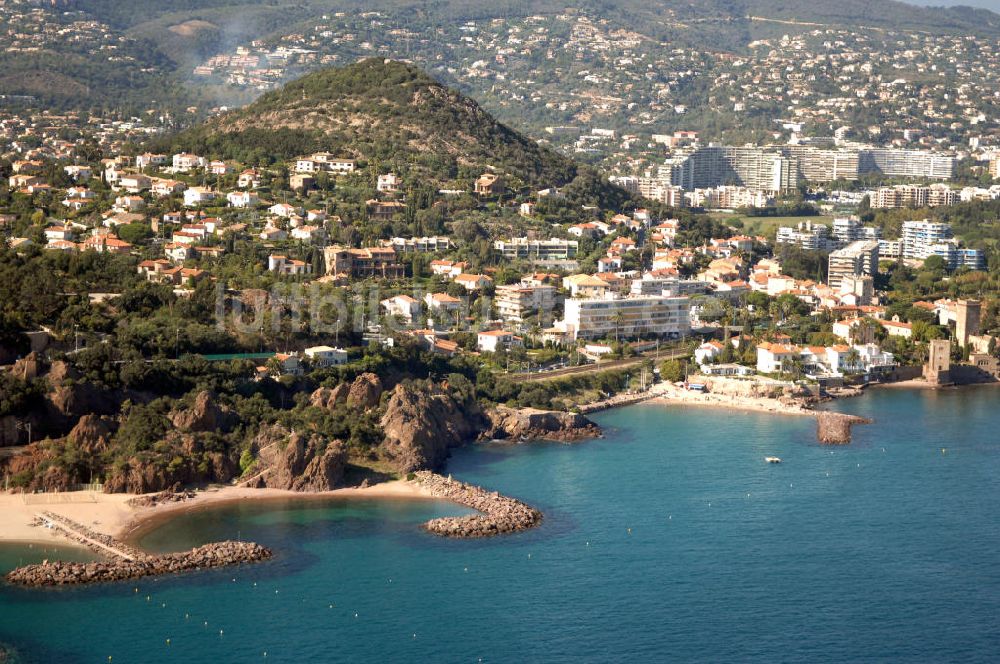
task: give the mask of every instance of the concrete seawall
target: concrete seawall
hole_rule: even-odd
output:
[[[483,514],[458,517],[447,517],[432,520],[423,525],[426,530],[437,535],[456,538],[470,538],[487,537],[518,532],[532,528],[540,524],[543,518],[541,512],[518,500],[427,471],[415,472],[415,480],[433,496],[446,499],[476,510]]]

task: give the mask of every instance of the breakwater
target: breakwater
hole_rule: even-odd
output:
[[[269,559],[273,555],[270,550],[255,543],[227,541],[204,545],[185,552],[151,555],[105,534],[100,533],[60,515],[45,511],[38,521],[38,525],[54,530],[73,542],[79,543],[106,560],[82,563],[51,561],[20,567],[7,574],[6,579],[9,583],[32,587],[78,585],[128,580],[138,578],[257,562]]]
[[[118,559],[85,563],[49,562],[25,566],[14,570],[7,575],[7,581],[14,584],[33,587],[77,585],[130,580],[145,577],[221,567],[267,560],[273,555],[269,549],[251,542],[224,541],[201,546],[186,552],[147,556],[141,560]]]
[[[427,471],[414,472],[415,480],[433,496],[446,499],[482,512],[478,515],[432,519],[423,525],[425,529],[434,534],[447,537],[462,538],[488,537],[527,530],[540,524],[542,520],[542,513],[528,505],[513,498]]]

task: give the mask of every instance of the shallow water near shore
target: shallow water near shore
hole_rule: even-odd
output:
[[[142,535],[142,545],[159,552],[227,538],[251,539],[275,548],[277,559],[261,565],[100,587],[36,591],[0,587],[0,642],[13,643],[29,662],[264,662],[415,661],[451,662],[706,661],[994,661],[1000,646],[1000,528],[996,516],[1000,502],[1000,391],[987,388],[956,391],[881,390],[835,404],[835,409],[875,418],[874,425],[855,427],[855,443],[844,448],[816,445],[812,418],[645,404],[599,414],[606,438],[577,444],[478,445],[457,452],[447,468],[454,476],[523,499],[546,513],[540,529],[485,541],[442,540],[420,531],[422,521],[466,510],[434,501],[365,500],[227,505],[177,517]],[[0,564],[11,566],[16,551],[4,547]],[[764,456],[781,456],[783,464],[766,464]]]

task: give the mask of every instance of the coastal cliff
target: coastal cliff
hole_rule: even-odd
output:
[[[443,466],[450,449],[474,440],[511,439],[542,439],[573,441],[600,435],[599,427],[583,415],[578,414],[534,409],[516,409],[498,405],[485,411],[471,395],[446,384],[410,384],[402,383],[391,393],[381,424],[385,437],[379,453],[402,473],[425,469],[434,470]]]
[[[347,461],[347,450],[340,440],[329,441],[319,434],[301,435],[276,425],[261,430],[253,442],[252,450],[258,455],[255,478],[248,482],[247,486],[258,488],[273,488],[287,490],[311,492],[328,491],[342,485]]]
[[[476,400],[468,396],[450,392],[445,386],[432,384],[419,385],[400,383],[391,393],[385,412],[380,422],[385,438],[379,449],[381,455],[403,473],[424,469],[437,469],[443,465],[450,449],[474,439],[489,425]]]

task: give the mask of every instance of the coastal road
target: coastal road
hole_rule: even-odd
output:
[[[648,360],[655,360],[662,361],[685,358],[691,356],[692,348],[670,351],[662,351],[657,355],[654,351],[624,359],[600,362],[593,364],[582,365],[560,369],[553,371],[534,374],[510,374],[502,377],[520,382],[537,382],[558,379],[576,375],[602,372],[610,370],[617,370],[639,365]]]

